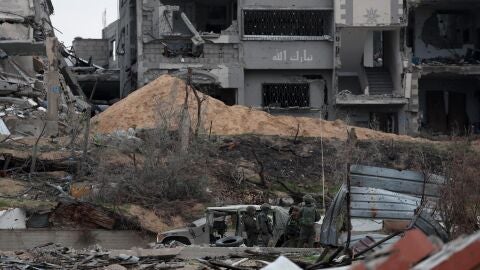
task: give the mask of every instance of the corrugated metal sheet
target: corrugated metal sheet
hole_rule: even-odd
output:
[[[422,173],[411,171],[400,171],[382,168],[354,165],[350,167],[351,189],[351,196],[350,212],[351,218],[383,219],[406,220],[412,220],[421,204],[421,197],[424,190],[426,195],[437,199],[440,186],[444,181],[443,177],[436,175],[431,175],[427,176],[427,184],[424,189],[424,178]],[[342,219],[342,208],[345,213],[346,207],[347,186],[344,184],[336,195],[331,206],[327,211],[321,230],[320,239],[321,244],[327,245],[338,246],[338,230],[341,226]],[[431,202],[429,208],[424,208],[416,220],[414,226],[420,229],[428,235],[436,235],[446,240],[448,236],[445,230],[435,218],[431,214]]]
[[[418,197],[421,197],[423,193],[425,183],[425,195],[429,197],[438,197],[439,193],[440,185],[445,182],[445,178],[441,176],[433,174],[428,174],[426,177],[426,184],[424,174],[420,172],[404,170],[405,171],[400,171],[392,169],[358,165],[352,165],[350,168],[350,172],[351,186],[368,187],[377,188],[399,193],[407,194]]]
[[[396,193],[381,189],[364,187],[359,187],[351,186],[351,218],[364,218],[387,219],[409,220],[414,217],[414,212],[420,205],[420,199],[412,196]]]

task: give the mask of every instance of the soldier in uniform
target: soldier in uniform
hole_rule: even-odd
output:
[[[271,209],[270,205],[265,203],[261,205],[261,212],[257,215],[257,220],[259,231],[263,246],[268,246],[273,234],[273,229],[272,222],[269,217],[268,215]]]
[[[290,216],[287,222],[287,224],[285,230],[285,240],[286,240],[283,245],[283,247],[290,247],[294,248],[297,247],[300,230],[299,220],[300,208],[296,206],[294,206],[290,208]]]
[[[246,213],[242,216],[241,220],[244,227],[244,229],[247,235],[247,239],[245,239],[245,246],[250,247],[258,245],[258,237],[259,233],[257,225],[256,214],[256,210],[254,206],[248,206],[246,210]]]
[[[316,208],[314,198],[310,195],[306,195],[303,197],[304,205],[300,211],[300,234],[298,243],[297,247],[302,248],[313,248],[315,237],[315,222],[319,220],[320,216]]]

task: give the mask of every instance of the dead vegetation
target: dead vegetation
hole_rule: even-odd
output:
[[[101,162],[96,169],[95,177],[102,185],[95,199],[108,202],[134,203],[154,207],[162,203],[179,200],[197,200],[201,201],[205,199],[208,183],[208,171],[210,167],[210,158],[211,144],[208,139],[202,136],[189,136],[186,145],[182,137],[182,130],[176,131],[170,131],[168,127],[173,119],[169,118],[164,118],[155,129],[143,132],[137,137],[128,135],[116,144],[112,144],[100,147],[117,147],[128,159],[121,167],[111,171],[107,168],[110,164]],[[190,133],[192,129],[188,128],[186,132]],[[112,179],[115,183],[112,187]]]
[[[480,185],[477,183],[480,178],[480,172],[477,167],[480,162],[480,158],[478,154],[470,149],[469,144],[460,142],[450,146],[450,157],[445,163],[445,173],[447,181],[441,192],[441,198],[439,202],[439,209],[447,229],[452,239],[463,234],[470,234],[480,229]]]

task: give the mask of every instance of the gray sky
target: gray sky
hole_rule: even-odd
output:
[[[107,25],[116,20],[118,16],[117,3],[118,0],[51,0],[54,6],[55,12],[52,18],[52,24],[64,34],[56,33],[57,37],[69,47],[74,38],[79,36],[85,38],[101,38],[102,22],[103,13],[106,8],[107,12]]]

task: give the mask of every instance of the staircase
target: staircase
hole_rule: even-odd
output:
[[[365,68],[366,73],[368,81],[369,89],[369,95],[377,95],[392,94],[393,90],[393,85],[392,80],[390,74],[388,70],[384,68]]]

